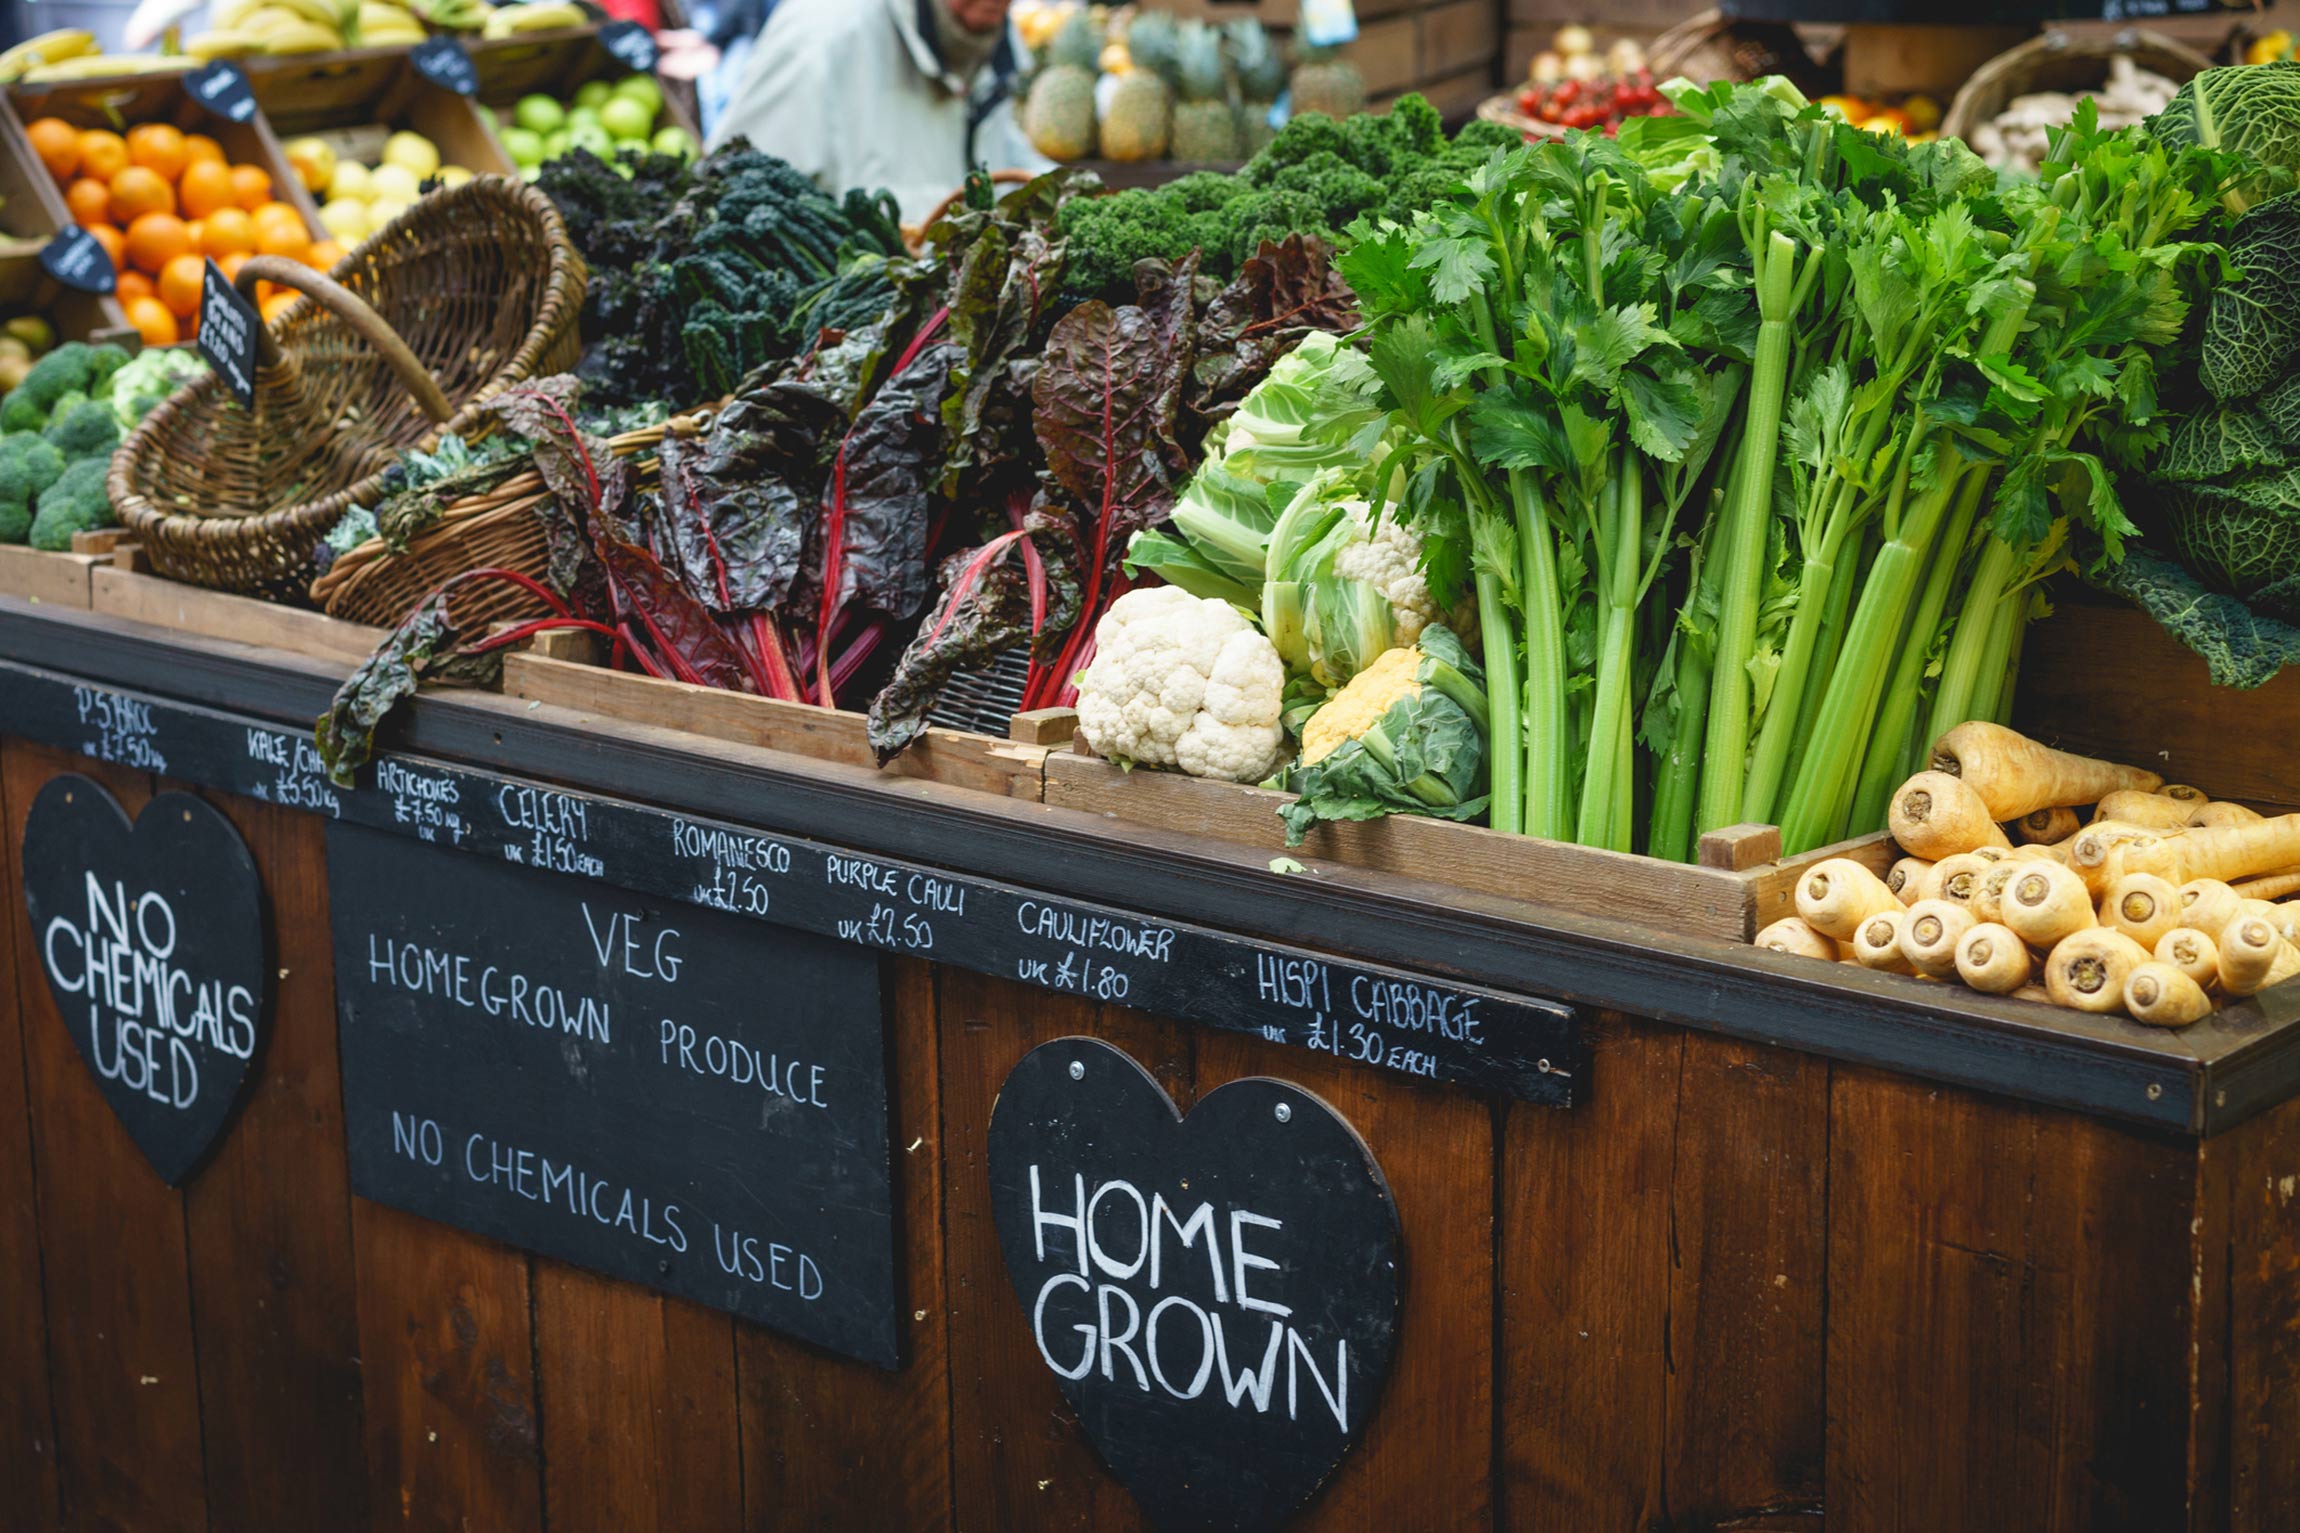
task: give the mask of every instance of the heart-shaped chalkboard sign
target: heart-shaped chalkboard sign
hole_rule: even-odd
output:
[[[1205,1095],[1185,1119],[1154,1079],[1127,1055],[1092,1038],[1066,1038],[1036,1048],[1007,1077],[992,1115],[988,1142],[992,1203],[1002,1251],[1035,1345],[1104,1462],[1162,1530],[1273,1529],[1308,1502],[1364,1430],[1391,1364],[1400,1304],[1399,1224],[1381,1168],[1351,1126],[1315,1095],[1287,1081],[1236,1080]]]
[[[248,850],[230,823],[202,799],[171,791],[151,798],[132,825],[110,794],[85,777],[66,773],[50,780],[33,801],[24,832],[21,860],[35,955],[69,1033],[107,1101],[159,1175],[172,1186],[182,1183],[214,1147],[250,1081],[268,1029],[269,967],[263,889]]]

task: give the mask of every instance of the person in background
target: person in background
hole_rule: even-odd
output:
[[[974,168],[1041,170],[1048,164],[1025,141],[1011,105],[1019,51],[1007,24],[1008,0],[779,0],[751,47],[747,68],[710,135],[712,146],[736,137],[786,160],[832,190],[885,188],[896,196],[906,222],[919,223]]]

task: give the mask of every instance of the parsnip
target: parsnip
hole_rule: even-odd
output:
[[[2218,946],[2210,935],[2193,927],[2179,926],[2165,933],[2154,946],[2154,959],[2178,969],[2203,988],[2210,991],[2219,985]]]
[[[2244,880],[2234,887],[2241,897],[2272,901],[2283,900],[2300,893],[2300,872],[2288,872]]]
[[[1900,939],[1901,953],[1918,972],[1940,979],[1957,973],[1957,944],[1976,923],[1968,909],[1959,904],[1937,899],[1920,901],[1905,912]]]
[[[2024,867],[2021,861],[2010,860],[1989,866],[1981,879],[1970,904],[1977,921],[1984,923],[2001,923],[2004,891],[2011,880]]]
[[[2229,884],[2217,879],[2197,879],[2183,883],[2179,890],[2182,907],[2181,924],[2200,931],[2216,941],[2225,925],[2236,913],[2242,898]]]
[[[2044,1004],[2051,1004],[2050,992],[2041,984],[2032,982],[2011,993],[2010,998]]]
[[[2142,826],[2156,830],[2187,829],[2198,806],[2157,794],[2126,790],[2106,795],[2096,807],[2095,822],[2118,822]]]
[[[2202,789],[2186,784],[2166,784],[2154,790],[2161,796],[2186,803],[2193,807],[2200,807],[2213,801]]]
[[[1975,720],[1946,731],[1933,745],[1930,764],[1934,771],[1960,778],[1979,794],[1992,821],[2014,821],[2037,810],[2060,806],[2096,803],[2109,793],[2124,790],[2152,792],[2162,786],[2162,778],[2154,773],[2049,749],[2003,726]]]
[[[2014,822],[2014,832],[2019,842],[2027,844],[2050,844],[2065,840],[2074,835],[2082,828],[2082,822],[2074,810],[2063,805],[2036,810]]]
[[[1888,813],[1889,830],[1906,853],[1935,860],[1985,846],[2010,847],[2008,839],[1980,795],[1960,779],[1944,772],[1931,771],[1914,774],[1894,794]]]
[[[1920,898],[1942,899],[1970,908],[1985,876],[1997,865],[1971,853],[1960,853],[1942,859],[1935,864],[1922,890]]]
[[[2213,1005],[2204,991],[2193,979],[2171,964],[2153,960],[2137,965],[2126,978],[2124,996],[2126,1010],[2137,1020],[2152,1025],[2177,1027],[2192,1024],[2210,1013]]]
[[[2043,978],[2054,1004],[2088,1013],[2107,1014],[2124,1009],[2124,985],[2134,968],[2151,961],[2147,950],[2119,931],[2101,926],[2075,932],[2055,946],[2045,962]]]
[[[1862,922],[1855,935],[1853,945],[1855,962],[1866,968],[1902,974],[1915,973],[1914,969],[1899,948],[1906,911],[1879,912]]]
[[[2217,878],[2230,883],[2300,867],[2300,814],[2289,814],[2251,824],[2190,829],[2145,846],[2128,844],[2116,850],[2125,872],[2152,872],[2177,884],[2200,878]]]
[[[1758,932],[1753,940],[1753,945],[1770,950],[1834,962],[1839,960],[1839,950],[1836,943],[1798,917],[1791,916],[1779,919]]]
[[[2300,972],[2300,950],[2284,939],[2274,923],[2249,912],[2232,919],[2219,942],[2222,986],[2232,995],[2247,996]]]
[[[2029,982],[2034,968],[2029,950],[2020,937],[2009,928],[1994,922],[1980,922],[1969,928],[1960,938],[1955,949],[1955,971],[1970,988],[1994,994],[2010,994]]]
[[[2158,831],[2118,821],[2103,821],[2088,827],[2070,842],[2069,865],[2083,880],[2090,895],[2096,902],[2104,896],[2116,876],[2111,870],[2111,857],[2125,847],[2137,844],[2153,845],[2163,838]]]
[[[1906,905],[1921,897],[1919,891],[1926,876],[1935,864],[1925,859],[1905,856],[1895,862],[1888,871],[1885,881],[1888,888]]]
[[[1814,865],[1799,878],[1795,893],[1796,912],[1816,931],[1839,940],[1850,940],[1862,919],[1884,910],[1903,908],[1900,899],[1867,866],[1848,858],[1830,858]]]
[[[2150,950],[2164,934],[2181,924],[2182,906],[2179,890],[2166,880],[2151,874],[2127,874],[2114,885],[2100,909],[2100,920]]]
[[[2052,863],[2028,863],[2008,882],[2000,900],[2000,919],[2039,951],[2049,951],[2070,935],[2096,925],[2094,906],[2082,880],[2073,871]]]
[[[2205,828],[2258,823],[2265,817],[2244,805],[2230,801],[2212,801],[2198,806],[2192,810],[2187,822],[2190,827]]]

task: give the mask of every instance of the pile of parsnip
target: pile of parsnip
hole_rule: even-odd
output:
[[[2141,770],[2051,750],[1999,725],[1972,721],[1948,731],[1934,744],[1930,769],[1913,775],[1892,797],[1889,828],[1904,854],[1883,879],[1855,859],[1829,858],[1805,871],[1795,891],[1797,914],[1760,931],[1757,946],[1931,979],[1959,979],[1973,988],[2095,1013],[2123,1012],[2143,1023],[2181,1027],[2207,1016],[2222,998],[2246,996],[2300,975],[2300,904],[2275,904],[2300,893],[2300,813],[2271,818]]]

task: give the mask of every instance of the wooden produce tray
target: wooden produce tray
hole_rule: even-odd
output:
[[[0,544],[0,595],[41,603],[85,610],[92,606],[92,574],[97,568],[110,562],[108,556],[36,550],[21,544]]]
[[[444,163],[460,165],[476,173],[514,174],[515,167],[472,100],[432,83],[413,67],[406,49],[356,51],[305,58],[289,57],[247,61],[251,86],[264,116],[283,140],[315,135],[364,161],[371,161],[390,131],[411,130],[430,140],[440,151]]]
[[[100,613],[208,637],[285,650],[343,664],[347,669],[367,659],[387,631],[301,609],[170,580],[134,567],[140,562],[133,544],[123,544],[115,554],[102,558],[88,575],[89,598],[80,604]]]
[[[0,257],[0,317],[21,313],[44,315],[54,326],[59,338],[135,345],[136,338],[114,296],[82,293],[57,284],[41,267],[36,251]],[[61,193],[32,149],[19,116],[5,98],[0,96],[0,235],[44,242],[70,225],[70,215]]]
[[[851,766],[871,767],[876,764],[861,715],[607,669],[532,652],[508,654],[502,684],[503,695],[580,711],[589,715],[657,726]],[[1036,802],[1041,799],[1045,762],[1060,751],[1054,746],[1024,743],[932,726],[918,742],[884,769],[887,773]]]

